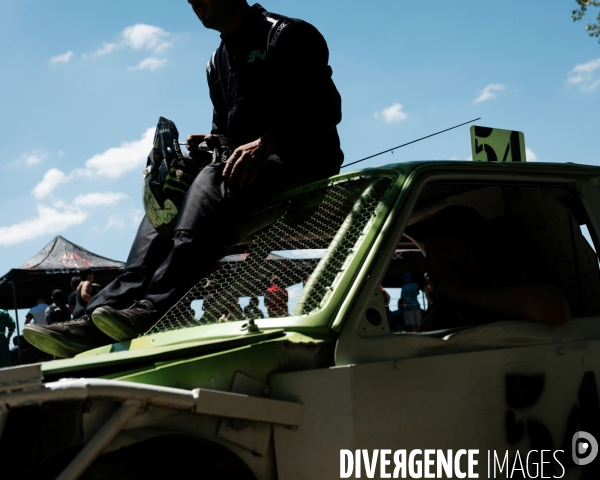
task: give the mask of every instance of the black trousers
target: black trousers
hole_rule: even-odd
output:
[[[186,195],[180,209],[173,240],[166,239],[158,234],[145,216],[141,222],[122,274],[94,297],[88,304],[86,313],[91,314],[95,308],[106,305],[119,309],[129,308],[134,300],[149,299],[161,314],[165,313],[194,285],[210,270],[223,255],[223,246],[228,234],[234,226],[251,212],[292,183],[315,179],[315,169],[304,172],[290,169],[276,156],[271,156],[264,166],[254,186],[241,190],[233,190],[224,181],[222,175],[224,164],[210,164],[199,173]],[[328,171],[319,176],[323,178],[336,172]]]

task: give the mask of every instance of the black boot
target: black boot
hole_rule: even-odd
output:
[[[128,309],[121,310],[117,310],[109,306],[99,307],[95,309],[92,316],[93,323],[103,332],[112,338],[121,342],[135,338],[146,332],[160,319],[160,314],[149,300],[135,301],[133,306]]]
[[[28,324],[24,327],[23,334],[26,340],[35,347],[42,351],[54,356],[66,358],[71,357],[88,350],[114,343],[113,339],[107,336],[103,333],[94,325],[90,316],[86,315],[78,319],[72,320],[65,322],[48,325]]]

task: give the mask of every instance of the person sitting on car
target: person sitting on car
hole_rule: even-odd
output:
[[[187,0],[194,13],[205,27],[219,31],[221,43],[208,62],[206,71],[212,108],[212,128],[210,134],[200,133],[188,135],[186,145],[192,159],[200,155],[199,147],[205,142],[211,148],[228,145],[233,151],[226,162],[216,161],[203,168],[191,184],[180,207],[173,235],[166,238],[161,237],[147,217],[143,219],[131,248],[123,273],[89,301],[80,320],[45,326],[28,326],[23,332],[30,342],[54,355],[70,356],[117,341],[131,340],[148,331],[202,278],[210,272],[225,252],[225,246],[235,226],[293,184],[311,182],[338,174],[344,158],[337,129],[342,117],[341,97],[332,79],[327,43],[319,31],[307,22],[268,12],[258,4],[251,6],[244,0]],[[287,301],[284,309],[278,306],[275,316],[287,316]],[[201,323],[207,323],[209,316],[203,316]]]
[[[555,325],[563,324],[571,318],[571,311],[565,296],[558,286],[532,282],[523,271],[514,270],[508,275],[501,269],[518,268],[494,261],[493,244],[487,232],[487,221],[473,208],[456,205],[442,209],[431,218],[408,227],[404,234],[418,245],[425,257],[424,269],[428,274],[435,290],[436,302],[428,309],[418,330],[420,332],[484,324],[507,319],[526,320]]]

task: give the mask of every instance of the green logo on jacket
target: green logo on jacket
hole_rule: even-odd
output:
[[[256,59],[265,60],[266,54],[267,53],[263,50],[255,50],[250,53],[247,63],[253,63]]]

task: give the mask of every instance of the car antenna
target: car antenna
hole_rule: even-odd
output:
[[[437,135],[459,127],[476,121],[481,119],[481,117],[460,124],[440,131],[426,136],[409,142],[387,150],[378,153],[364,158],[350,163],[342,166],[339,168],[344,168],[375,157],[381,155],[385,153],[392,152],[397,149]]]

